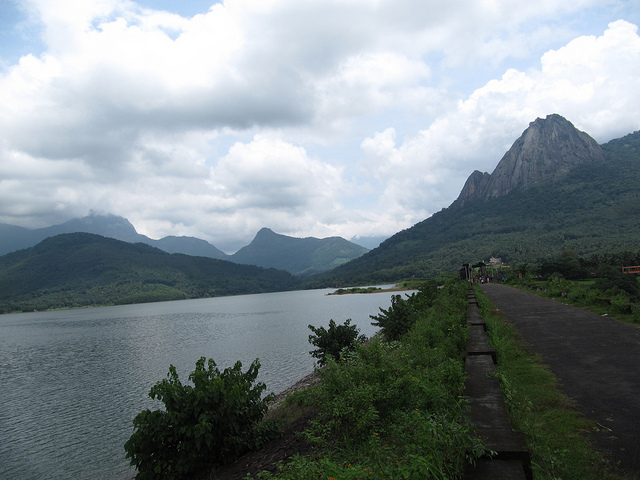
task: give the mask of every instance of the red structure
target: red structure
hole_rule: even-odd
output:
[[[635,274],[640,275],[640,266],[632,266],[624,267],[623,265],[622,270],[622,272],[626,274]]]

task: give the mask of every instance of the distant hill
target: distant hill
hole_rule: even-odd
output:
[[[312,237],[304,238],[296,238],[278,234],[267,228],[263,228],[257,234],[253,241],[231,256],[231,260],[238,263],[281,268],[297,275],[307,275],[332,269],[362,255],[369,250],[339,237],[332,237],[321,239]]]
[[[369,250],[371,250],[377,247],[385,240],[390,237],[387,235],[385,236],[355,236],[349,239],[350,242],[352,242]]]
[[[449,207],[410,228],[396,234],[368,253],[316,279],[311,285],[357,284],[393,281],[414,276],[421,277],[456,272],[463,263],[475,262],[495,257],[512,264],[543,261],[553,258],[563,250],[571,250],[582,256],[640,250],[640,131],[599,146],[589,137],[559,115],[552,116],[534,121],[502,159],[492,174],[474,172],[456,201]]]
[[[133,225],[126,219],[120,216],[93,214],[82,218],[71,220],[62,224],[33,230],[6,224],[0,224],[0,255],[33,246],[47,238],[64,233],[90,233],[131,243],[143,243],[160,249],[169,253],[178,253],[231,261],[237,263],[281,269],[297,275],[325,271],[366,253],[367,249],[339,237],[333,237],[322,239],[312,238],[296,238],[277,234],[268,229],[260,230],[252,243],[233,255],[228,255],[207,241],[193,237],[183,236],[169,236],[156,240],[138,233]]]
[[[178,253],[195,256],[199,256],[224,260],[231,260],[229,256],[207,241],[195,237],[185,236],[169,236],[156,240],[152,240],[149,242],[143,242],[169,253]]]
[[[220,259],[228,259],[227,255],[206,241],[191,237],[166,237],[157,241],[138,233],[133,225],[125,218],[114,215],[91,214],[85,217],[71,220],[62,224],[32,230],[5,224],[0,224],[0,255],[33,246],[47,238],[66,233],[90,233],[131,243],[143,243],[160,249],[170,253],[178,253]]]
[[[146,302],[153,301],[290,290],[298,287],[298,281],[290,273],[280,270],[243,265],[221,260],[168,253],[141,243],[133,244],[88,233],[71,233],[48,238],[35,246],[0,257],[0,312],[41,309]]]

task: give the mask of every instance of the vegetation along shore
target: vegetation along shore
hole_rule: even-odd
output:
[[[221,432],[230,428],[182,417],[192,434],[193,448],[188,449],[188,458],[172,458],[166,453],[160,457],[151,454],[150,444],[138,439],[139,451],[129,445],[127,453],[140,472],[139,478],[147,478],[140,467],[153,469],[153,478],[176,478],[176,468],[184,478],[232,479],[317,479],[460,478],[480,456],[490,455],[465,419],[465,400],[462,395],[465,378],[463,358],[466,338],[467,282],[450,278],[425,282],[417,293],[394,296],[390,307],[371,319],[383,330],[365,343],[348,321],[329,330],[313,328],[310,340],[315,345],[325,345],[325,357],[316,356],[323,367],[281,396],[276,406],[271,395],[261,400],[252,391],[251,382],[236,370],[233,374],[243,387],[236,401],[243,410],[249,405],[262,414],[243,420],[236,416],[236,422],[248,422],[237,427],[250,437],[235,440],[236,449],[226,448],[227,455],[212,457],[206,445],[219,445]],[[488,325],[492,345],[503,360],[499,374],[514,426],[536,421],[535,434],[526,437],[531,449],[534,479],[620,479],[602,456],[594,450],[585,435],[590,423],[575,412],[570,401],[563,396],[554,377],[520,342],[516,332],[499,318],[486,298],[478,291],[481,312]],[[320,342],[322,336],[340,338],[344,347],[336,353],[332,342]],[[209,385],[206,381],[194,398],[207,399]],[[219,379],[229,375],[212,373],[211,384],[224,385]],[[149,465],[140,460],[147,454],[155,461]],[[181,411],[194,411],[184,405]],[[224,388],[233,389],[233,382]]]

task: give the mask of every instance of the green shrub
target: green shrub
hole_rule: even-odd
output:
[[[590,295],[589,295],[593,290],[588,287],[584,286],[575,286],[568,292],[567,299],[572,302],[578,303],[582,302],[589,301]]]
[[[366,347],[357,349],[356,354],[350,357],[348,362],[337,363],[330,360],[327,368],[321,372],[323,380],[321,388],[317,392],[317,403],[320,410],[316,425],[316,431],[326,439],[338,438],[349,443],[367,436],[396,410],[402,406],[409,409],[421,406],[427,399],[423,397],[421,387],[414,374],[401,364],[393,360],[400,352],[392,352],[375,339]]]
[[[445,480],[461,478],[461,473],[466,465],[472,463],[485,452],[480,440],[469,435],[469,423],[444,415],[433,414],[419,410],[413,410],[406,413],[400,413],[387,432],[374,432],[369,435],[360,449],[357,457],[338,458],[324,457],[314,460],[308,457],[296,456],[291,463],[279,466],[279,471],[273,473],[265,471],[257,475],[262,480],[315,480],[320,479],[361,480],[365,479],[372,480]]]
[[[410,301],[411,297],[407,300],[403,299],[400,295],[393,295],[391,299],[392,306],[387,309],[380,308],[381,314],[375,316],[371,314],[370,318],[375,320],[372,325],[381,327],[384,335],[388,340],[399,340],[401,336],[408,332],[415,323],[418,317],[418,313],[416,309]]]
[[[212,358],[205,367],[206,358],[202,357],[196,363],[196,367],[189,377],[194,386],[184,385],[180,382],[175,367],[171,364],[167,377],[152,387],[149,396],[164,402],[165,410],[143,410],[133,421],[135,431],[125,445],[126,457],[138,471],[137,479],[179,479],[202,474],[216,465],[231,461],[247,451],[258,448],[276,432],[274,424],[261,421],[273,396],[260,397],[266,387],[262,382],[254,385],[260,365],[258,359],[253,362],[245,374],[241,372],[241,362],[220,372]]]
[[[632,314],[632,305],[630,301],[629,296],[625,291],[620,291],[615,294],[611,299],[611,308],[614,313],[627,314]]]
[[[624,274],[618,269],[610,266],[602,266],[598,268],[598,278],[593,286],[593,288],[605,291],[613,289],[617,289],[626,292],[633,301],[640,299],[640,285],[637,279],[634,275]]]
[[[326,359],[329,357],[339,362],[343,350],[353,350],[356,344],[365,340],[365,336],[359,336],[359,329],[354,325],[350,325],[351,319],[347,319],[343,325],[337,325],[333,319],[330,319],[328,330],[323,327],[315,327],[309,324],[308,327],[315,335],[309,335],[309,343],[318,348],[310,352],[313,357],[318,359],[318,364],[322,366],[326,364]]]
[[[375,429],[379,429],[399,413],[418,409],[422,411],[439,412],[446,411],[452,400],[462,393],[464,374],[461,349],[464,345],[466,337],[465,326],[466,302],[453,300],[450,291],[432,307],[427,309],[426,302],[418,297],[431,293],[417,293],[415,298],[409,300],[424,305],[420,311],[414,310],[417,320],[412,329],[403,336],[402,341],[383,341],[376,336],[367,346],[360,345],[341,362],[329,361],[326,369],[320,372],[324,382],[315,394],[319,413],[316,432],[325,438],[339,438],[347,442],[367,437]],[[463,287],[458,296],[464,295],[466,291]]]
[[[377,336],[367,344],[358,344],[355,349],[338,362],[329,358],[326,368],[319,372],[323,381],[311,390],[297,396],[307,406],[313,406],[318,413],[305,435],[317,446],[316,455],[295,457],[292,462],[280,466],[277,472],[263,472],[258,475],[260,479],[296,480],[335,479],[348,480],[365,479],[443,479],[460,478],[465,466],[484,453],[480,440],[471,435],[470,427],[463,415],[465,402],[462,397],[465,375],[461,349],[466,339],[466,283],[460,282],[441,289],[429,289],[401,302],[403,309],[406,301],[415,311],[416,319],[412,328],[398,341],[388,341]]]

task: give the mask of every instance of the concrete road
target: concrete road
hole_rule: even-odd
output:
[[[540,354],[543,360],[560,380],[563,392],[576,401],[580,412],[585,416],[596,421],[606,428],[592,434],[593,441],[600,450],[608,453],[612,462],[617,463],[630,478],[640,478],[640,327],[588,312],[578,308],[499,284],[486,284],[481,287],[492,302],[518,330],[533,352]]]

